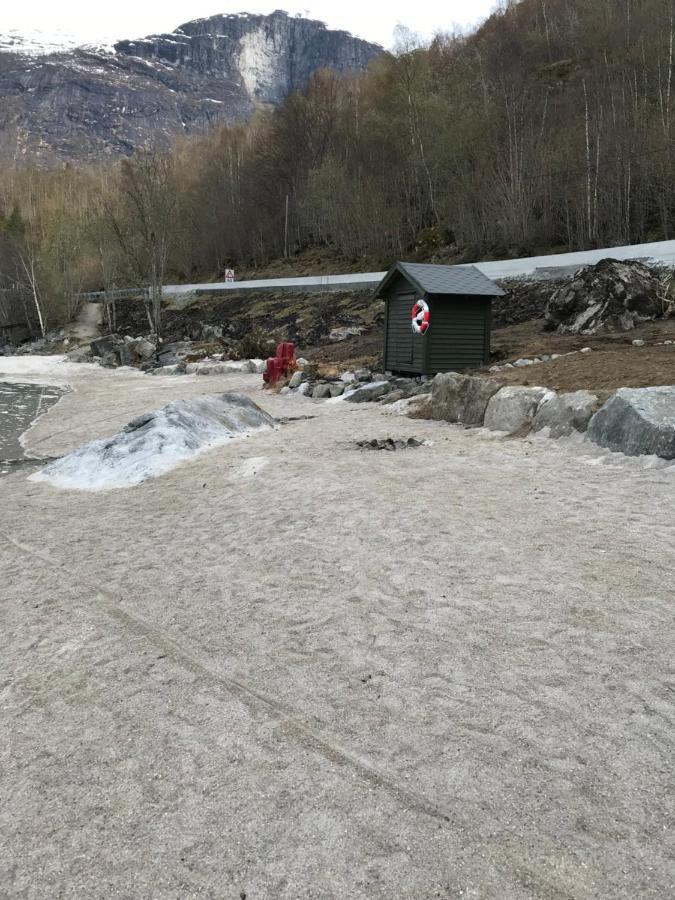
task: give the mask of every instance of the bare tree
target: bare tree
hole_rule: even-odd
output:
[[[146,309],[151,330],[160,338],[162,333],[162,293],[170,250],[177,231],[177,187],[175,182],[173,158],[167,154],[141,153],[132,159],[123,161],[120,168],[118,203],[109,197],[104,202],[105,213],[132,275],[139,286],[145,290]]]

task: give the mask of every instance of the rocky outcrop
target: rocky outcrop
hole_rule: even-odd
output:
[[[560,333],[592,334],[602,329],[615,330],[630,330],[640,323],[654,319],[664,314],[666,306],[660,296],[660,281],[657,273],[642,263],[633,261],[621,262],[609,258],[594,265],[581,268],[570,283],[562,286],[550,297],[545,314],[547,327]]]
[[[130,155],[138,146],[167,146],[176,136],[200,132],[214,122],[240,120],[262,103],[279,103],[289,92],[302,87],[313,72],[324,67],[342,71],[364,68],[382,49],[345,32],[329,30],[321,22],[294,17],[278,10],[270,15],[221,15],[186,23],[172,33],[117,43],[113,52],[83,47],[35,56],[0,47],[0,158],[16,161],[94,160],[113,156]]]
[[[619,389],[592,418],[588,428],[588,438],[602,447],[634,456],[653,454],[666,459],[675,459],[675,386],[665,386],[639,389]]]

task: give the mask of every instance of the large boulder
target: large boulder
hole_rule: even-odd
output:
[[[112,335],[107,335],[98,338],[91,342],[90,347],[93,356],[104,357],[108,354],[114,353],[115,349],[120,342],[116,336]]]
[[[675,459],[675,385],[637,389],[622,388],[618,390],[592,418],[588,428],[588,438],[603,447],[633,456],[652,454],[668,459]]]
[[[431,395],[427,393],[407,398],[400,399],[391,404],[383,406],[383,411],[390,415],[406,416],[410,418],[425,419],[431,419],[432,415],[432,408]]]
[[[431,394],[431,402],[432,418],[445,421],[477,426],[482,425],[489,400],[499,391],[501,385],[489,379],[455,373],[440,373],[433,379]]]
[[[155,357],[157,350],[156,345],[143,337],[138,337],[126,342],[132,354],[133,354],[140,359],[146,361]]]
[[[651,320],[663,315],[665,311],[663,302],[659,296],[660,280],[654,271],[640,262],[632,261],[622,262],[606,258],[597,264],[581,268],[570,283],[562,286],[551,296],[546,309],[545,316],[548,328],[555,329],[560,333],[591,334],[603,329],[630,330],[640,323]]]
[[[485,414],[484,423],[485,427],[493,431],[502,431],[511,434],[531,425],[534,419],[540,404],[548,392],[546,388],[540,387],[527,387],[515,386],[502,388],[489,400]]]
[[[537,410],[532,425],[533,431],[540,431],[547,428],[549,437],[556,438],[569,435],[575,432],[585,432],[590,420],[598,409],[599,404],[598,397],[589,391],[581,390],[576,392],[562,393],[549,392],[542,401]]]

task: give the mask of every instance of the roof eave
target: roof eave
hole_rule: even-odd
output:
[[[418,280],[407,271],[402,263],[396,262],[387,273],[375,292],[375,297],[379,297],[396,274],[400,274],[408,281],[419,291],[424,294],[428,293]]]

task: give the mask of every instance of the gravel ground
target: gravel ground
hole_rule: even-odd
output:
[[[69,376],[73,389],[25,437],[29,451],[54,455],[115,431],[133,416],[179,396],[242,388],[277,416],[314,416],[209,452],[163,476],[133,489],[97,494],[63,492],[14,474],[3,479],[0,531],[0,896],[15,898],[496,898],[671,898],[675,889],[672,855],[674,468],[597,452],[582,443],[496,439],[441,423],[394,419],[377,408],[260,394],[258,376],[153,378],[91,370]],[[398,452],[357,451],[350,441],[388,436],[425,438],[431,445]]]

